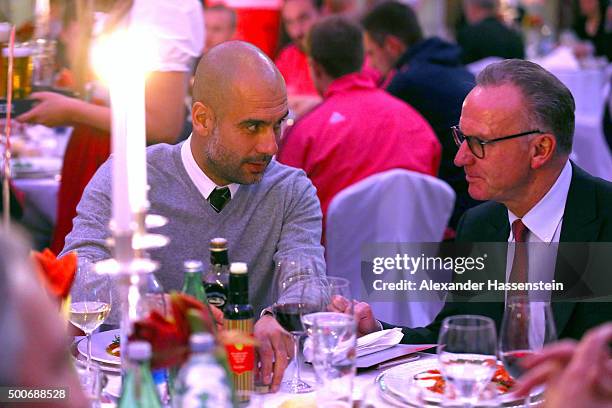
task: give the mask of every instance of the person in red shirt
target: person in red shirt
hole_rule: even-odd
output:
[[[324,218],[331,199],[341,190],[368,176],[391,169],[400,168],[436,176],[441,159],[441,146],[435,134],[425,119],[409,105],[376,87],[372,79],[360,72],[364,59],[364,51],[361,28],[345,18],[331,15],[314,25],[309,36],[309,46],[311,70],[316,88],[324,98],[323,102],[297,122],[287,131],[277,157],[281,163],[304,169],[316,188]]]
[[[282,9],[282,20],[286,31],[292,42],[281,50],[275,62],[279,70],[285,79],[290,108],[295,112],[298,117],[321,101],[309,72],[306,50],[306,40],[311,27],[320,18],[320,12],[316,0],[286,0]]]

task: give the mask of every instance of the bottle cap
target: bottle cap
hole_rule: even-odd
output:
[[[191,335],[189,339],[190,343],[190,348],[192,352],[207,352],[212,350],[215,346],[215,340],[213,336],[209,333],[196,333]]]
[[[151,357],[152,351],[150,343],[143,341],[133,341],[128,343],[127,352],[128,358],[131,360],[141,361],[150,359]]]
[[[185,273],[193,273],[202,272],[203,270],[203,264],[201,261],[197,260],[188,260],[183,262],[183,268]]]
[[[212,251],[226,251],[227,249],[228,243],[226,239],[224,238],[215,238],[210,241],[209,249]]]
[[[243,262],[232,262],[230,268],[230,273],[235,274],[247,274],[248,268],[247,269],[247,264]]]

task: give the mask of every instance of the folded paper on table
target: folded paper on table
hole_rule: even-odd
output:
[[[403,337],[403,334],[400,328],[393,328],[379,331],[363,336],[357,340],[356,352],[357,358],[356,364],[357,368],[368,368],[376,366],[386,361],[404,356],[431,348],[436,346],[435,344],[415,345],[398,345]],[[304,357],[307,362],[312,361],[312,341],[309,337],[304,343]]]
[[[435,344],[415,345],[409,345],[399,344],[392,347],[375,353],[357,357],[356,362],[356,368],[361,370],[368,369],[383,369],[400,364],[412,361],[419,358],[417,352],[426,350],[436,346]]]
[[[403,336],[403,334],[400,328],[394,328],[375,332],[374,332],[357,339],[357,357],[359,357],[378,352],[394,346],[400,343]]]

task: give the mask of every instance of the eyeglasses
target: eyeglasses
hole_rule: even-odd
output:
[[[467,141],[470,150],[478,159],[483,159],[485,155],[484,150],[484,146],[492,143],[524,136],[532,134],[541,134],[546,133],[539,130],[533,130],[489,140],[483,140],[474,136],[467,136],[460,130],[458,125],[450,127],[453,133],[454,141],[459,148],[464,141]]]

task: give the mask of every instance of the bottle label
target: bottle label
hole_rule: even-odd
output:
[[[231,371],[237,374],[241,374],[248,371],[252,371],[254,368],[254,348],[252,345],[236,344],[226,346],[228,357],[229,364]]]
[[[208,302],[210,305],[215,306],[222,310],[226,303],[226,297],[223,293],[215,292],[208,292],[207,294]]]
[[[239,344],[230,344],[226,346],[228,362],[234,388],[238,401],[248,401],[254,388],[255,349],[253,345]],[[224,328],[227,330],[237,330],[252,335],[253,331],[253,318],[249,319],[237,320],[224,319]]]
[[[238,375],[254,369],[255,357],[255,351],[253,345],[239,344],[231,344],[226,346],[226,348],[230,370],[234,373]],[[225,319],[224,322],[225,329],[232,330],[237,330],[251,335],[253,332],[253,319],[233,320]]]

